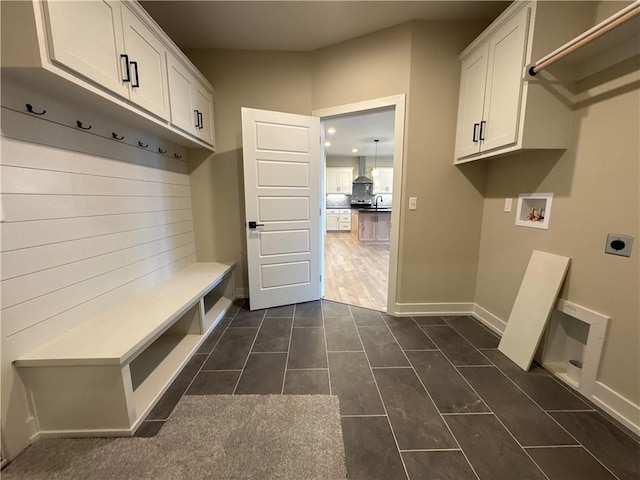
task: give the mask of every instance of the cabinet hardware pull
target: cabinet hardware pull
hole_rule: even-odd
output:
[[[254,229],[258,227],[264,226],[264,224],[257,223],[256,221],[249,221],[248,224],[249,229]]]
[[[148,146],[148,144],[143,144],[143,142],[139,141],[138,142],[138,146],[142,148],[147,148]]]
[[[130,87],[135,88],[140,87],[139,76],[138,66],[138,62],[136,61],[131,61],[130,64],[134,67],[135,75],[135,83],[132,83]]]
[[[167,150],[165,149],[163,149],[159,147],[158,150],[159,153],[163,154],[167,153]]]
[[[90,125],[87,127],[83,126],[83,124],[82,122],[78,120],[76,123],[77,127],[84,130],[90,130],[92,127],[92,125]]]
[[[174,152],[174,157],[178,159],[182,158],[182,155],[175,153]]]
[[[112,138],[116,140],[122,140],[126,137],[122,136],[118,136],[118,134],[114,132],[112,132]]]
[[[27,104],[25,105],[28,112],[37,115],[44,115],[46,112],[46,110],[42,110],[42,112],[35,112],[31,104]]]
[[[477,131],[480,124],[478,123],[474,123],[473,132],[473,142],[476,143],[478,142],[477,133],[478,133]]]
[[[479,137],[480,141],[485,141],[484,132],[487,121],[481,121],[480,124],[480,133]]]
[[[198,129],[203,129],[203,117],[202,112],[198,111],[199,125]]]
[[[125,59],[125,70],[126,74],[125,78],[122,79],[123,82],[129,82],[131,81],[130,72],[130,65],[129,58],[127,54],[121,54],[120,57]]]
[[[200,119],[199,112],[198,110],[194,110],[195,118],[195,126],[196,128],[200,128]]]

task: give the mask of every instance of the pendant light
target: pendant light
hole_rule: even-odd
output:
[[[379,174],[380,173],[378,169],[377,168],[377,163],[378,145],[379,139],[376,139],[374,140],[375,144],[375,153],[374,168],[372,171],[372,177],[377,177]]]

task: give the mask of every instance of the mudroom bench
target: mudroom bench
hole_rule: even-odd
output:
[[[233,272],[236,264],[214,263],[194,263],[162,282],[88,320],[76,328],[48,342],[38,349],[13,362],[27,388],[30,402],[42,436],[131,436],[209,333],[224,315],[234,301]]]

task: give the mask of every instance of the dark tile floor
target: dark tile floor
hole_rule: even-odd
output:
[[[217,326],[171,386],[136,434],[140,436],[155,436],[183,395],[244,394],[334,394],[340,398],[347,467],[350,479],[445,479],[516,480],[523,479],[576,480],[605,479],[636,480],[640,478],[640,443],[537,365],[526,374],[497,350],[499,339],[472,317],[391,317],[378,312],[327,301],[320,301],[251,312],[239,302]]]

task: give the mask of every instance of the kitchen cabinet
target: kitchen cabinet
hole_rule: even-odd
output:
[[[386,245],[390,243],[391,220],[391,212],[378,212],[374,210],[370,211],[355,211],[352,215],[352,223],[351,228],[352,238],[356,241],[363,244],[380,245]]]
[[[571,107],[561,100],[555,92],[541,81],[528,76],[526,67],[539,52],[561,45],[565,38],[570,38],[573,32],[579,30],[579,6],[567,5],[575,2],[515,2],[466,49],[461,54],[461,73],[456,140],[455,163],[461,163],[524,149],[562,149],[568,146],[572,113]]]
[[[213,108],[213,89],[203,76],[138,3],[134,1],[102,0],[85,1],[34,1],[2,2],[2,33],[16,48],[3,48],[1,60],[3,71],[33,88],[52,93],[61,98],[69,98],[89,108],[107,112],[113,118],[136,128],[141,128],[186,147],[214,149]],[[177,72],[176,65],[180,68],[181,80]]]
[[[353,172],[353,168],[341,167],[326,167],[326,193],[329,194],[336,193],[352,195]]]
[[[393,168],[378,168],[378,175],[373,177],[373,194],[388,193],[392,193],[393,189]]]
[[[172,124],[214,146],[213,109],[213,94],[205,85],[198,81],[185,65],[173,55],[167,53],[167,59],[169,92],[171,100],[170,111]]]
[[[351,231],[351,209],[326,209],[326,231]]]

